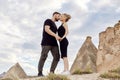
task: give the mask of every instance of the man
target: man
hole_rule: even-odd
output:
[[[60,14],[59,12],[54,12],[52,18],[53,19],[48,19],[44,22],[43,35],[43,36],[41,44],[42,48],[41,55],[38,66],[38,76],[43,76],[43,72],[42,74],[44,64],[47,57],[48,56],[48,52],[51,51],[53,58],[52,65],[51,63],[50,73],[54,73],[56,67],[58,63],[60,58],[58,44],[57,45],[57,40],[61,39],[60,38],[57,34],[56,36],[57,28],[55,22],[59,20]]]

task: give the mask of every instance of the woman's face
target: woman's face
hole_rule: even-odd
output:
[[[65,15],[61,14],[60,19],[60,21],[65,21],[66,19]]]

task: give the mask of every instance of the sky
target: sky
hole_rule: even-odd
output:
[[[120,5],[120,0],[0,0],[0,73],[5,72],[12,66],[16,63],[19,62],[19,63],[28,75],[37,75],[37,67],[41,52],[41,45],[40,45],[42,37],[43,24],[45,20],[52,17],[52,13],[56,11],[57,11],[61,13],[67,13],[71,15],[72,17],[67,24],[69,29],[69,33],[67,37],[69,41],[68,53],[68,57],[70,66],[70,68],[80,48],[88,35],[92,37],[92,41],[97,48],[98,48],[99,42],[99,33],[103,31],[108,27],[113,27],[120,19],[120,8],[119,3]],[[52,57],[50,52],[44,66],[43,73],[45,74],[49,73],[49,71],[51,64],[53,58]],[[61,73],[63,69],[63,62],[61,58],[56,69],[56,73]],[[58,22],[56,23],[57,27],[62,23]]]

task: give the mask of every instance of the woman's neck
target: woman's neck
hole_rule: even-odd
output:
[[[62,24],[66,23],[64,22],[66,21],[62,21]]]

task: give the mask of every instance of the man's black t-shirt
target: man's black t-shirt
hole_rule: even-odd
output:
[[[43,34],[41,45],[46,46],[58,46],[57,41],[58,40],[54,39],[56,38],[50,35],[46,32],[45,31],[45,25],[46,25],[50,26],[50,30],[55,33],[57,32],[57,28],[55,24],[51,19],[47,19],[44,23]]]

